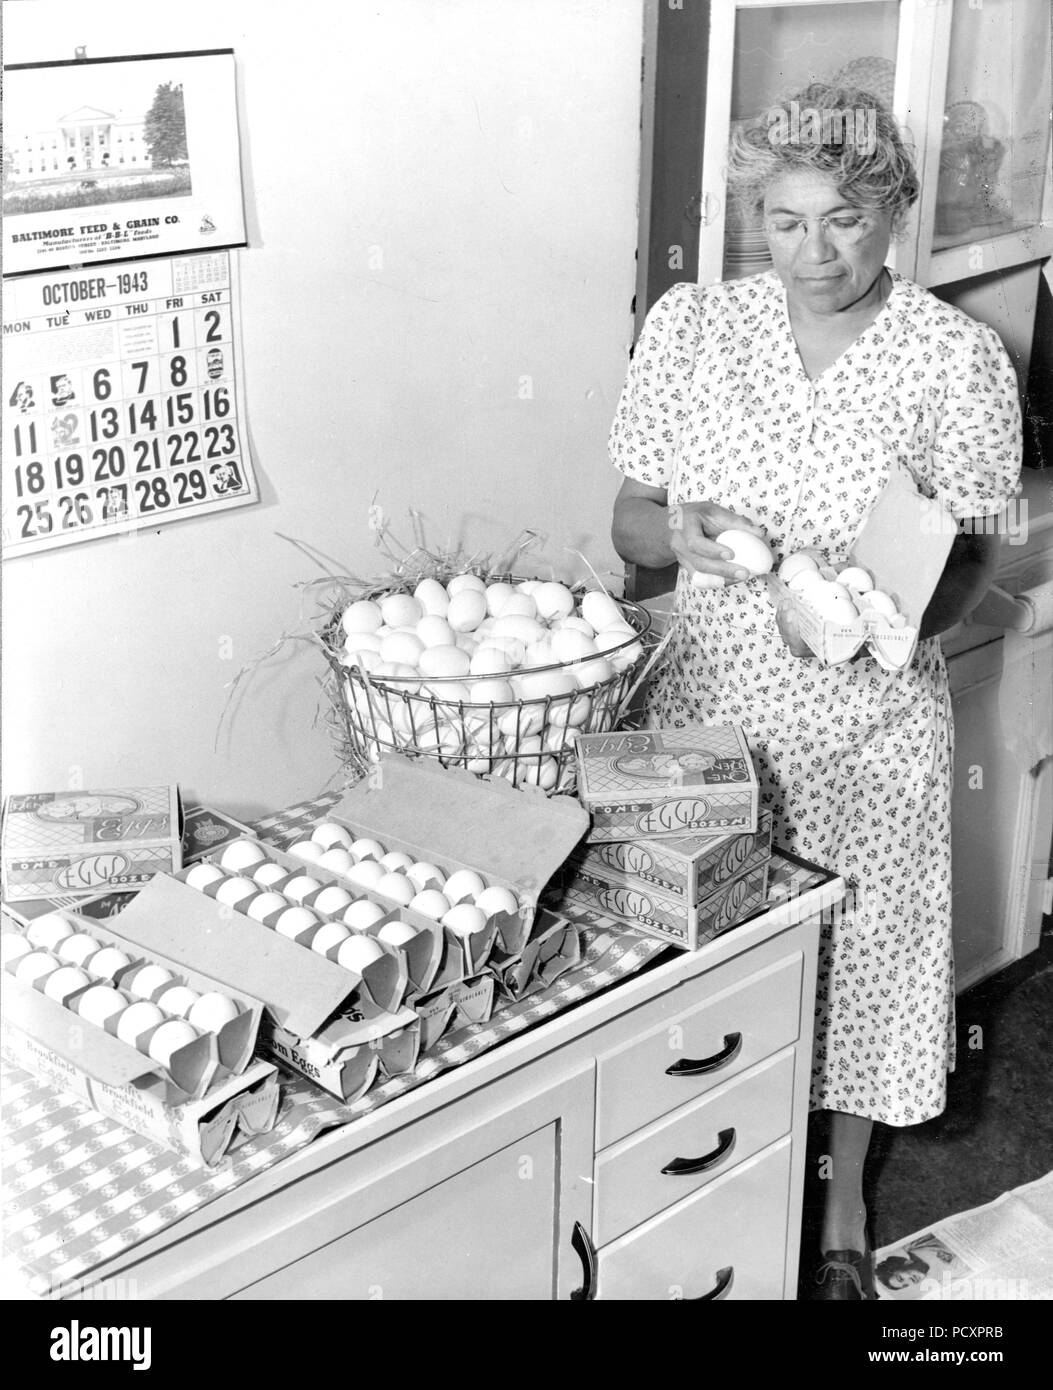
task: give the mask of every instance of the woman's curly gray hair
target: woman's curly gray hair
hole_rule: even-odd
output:
[[[901,230],[909,209],[919,196],[919,185],[911,157],[892,115],[873,94],[859,88],[817,83],[769,109],[757,120],[735,128],[729,149],[728,191],[747,215],[756,218],[761,212],[769,184],[788,173],[809,172],[831,179],[850,205],[891,212],[893,230]]]

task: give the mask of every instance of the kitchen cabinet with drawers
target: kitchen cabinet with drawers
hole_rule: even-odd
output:
[[[821,916],[842,898],[845,885],[835,878],[779,905],[692,953],[676,953],[508,1042],[328,1134],[94,1272],[77,1294],[88,1299],[98,1281],[122,1279],[138,1299],[259,1300],[358,1299],[508,1300],[671,1299],[779,1299],[795,1297],[818,940]]]

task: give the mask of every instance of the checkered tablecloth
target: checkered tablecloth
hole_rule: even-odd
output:
[[[95,1267],[154,1235],[300,1149],[326,1130],[345,1124],[637,972],[666,947],[599,913],[567,910],[582,929],[583,957],[580,965],[541,992],[502,1007],[487,1023],[467,1026],[445,1036],[410,1074],[381,1083],[352,1104],[343,1104],[297,1076],[282,1075],[282,1107],[275,1129],[238,1147],[216,1170],[207,1170],[131,1132],[21,1070],[4,1065],[2,1079],[4,1254],[23,1270],[33,1291],[47,1295],[89,1277]],[[341,797],[332,793],[259,822],[260,837],[284,847],[303,836]],[[830,877],[803,864],[775,859],[769,903],[814,886]]]

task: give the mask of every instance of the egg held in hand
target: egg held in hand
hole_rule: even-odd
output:
[[[763,539],[752,533],[731,528],[717,534],[716,543],[732,551],[733,562],[749,571],[751,577],[761,576],[771,571],[774,561],[772,552]]]

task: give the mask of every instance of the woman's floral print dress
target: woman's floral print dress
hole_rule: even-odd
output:
[[[905,1126],[941,1112],[954,1048],[950,830],[952,722],[946,670],[938,641],[922,641],[909,669],[890,673],[869,657],[830,668],[789,655],[775,623],[774,606],[762,578],[714,590],[693,590],[682,571],[678,587],[679,621],[668,664],[649,695],[649,718],[656,727],[729,722],[741,724],[753,751],[765,804],[774,814],[777,843],[844,876],[852,891],[821,937],[812,1105]],[[652,308],[638,343],[610,436],[611,459],[624,475],[667,491],[669,504],[709,499],[761,524],[777,557],[809,545],[843,561],[896,459],[957,518],[995,515],[1018,488],[1020,432],[1015,375],[997,335],[897,274],[881,313],[834,364],[809,381],[795,345],[781,280],[772,272],[708,287],[677,284]]]

